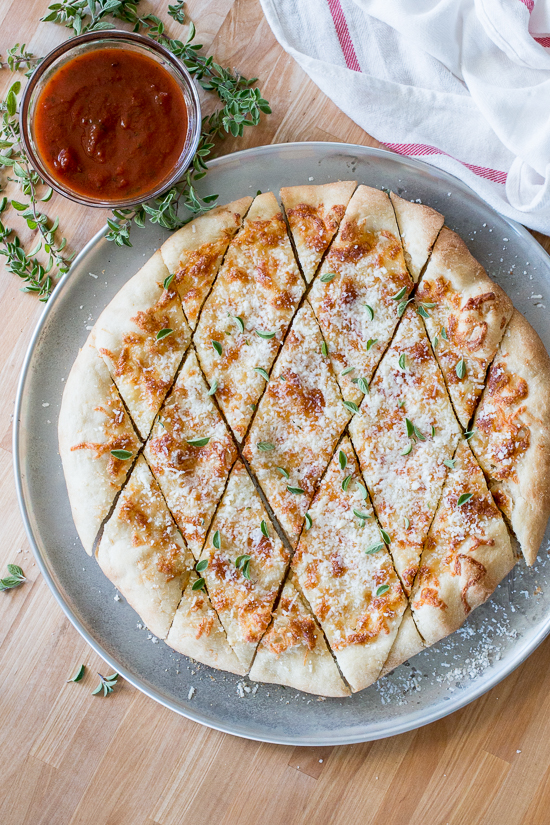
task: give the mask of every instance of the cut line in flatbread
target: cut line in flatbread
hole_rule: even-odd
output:
[[[183,367],[171,392],[164,403],[145,448],[145,456],[159,484],[174,518],[195,558],[199,558],[215,509],[222,495],[228,475],[237,457],[237,451],[227,427],[210,395],[197,361],[195,351],[190,348]]]
[[[168,633],[193,565],[193,557],[185,544],[167,507],[161,492],[144,458],[140,455],[126,485],[120,495],[113,513],[106,524],[96,554],[98,563],[107,577],[123,595],[155,636],[164,639]]]
[[[206,665],[242,676],[246,674],[246,669],[240,662],[228,643],[224,630],[204,588],[192,590],[200,578],[193,570],[165,642],[178,652]]]
[[[299,262],[306,281],[310,283],[324,254],[337,231],[351,197],[357,185],[357,181],[340,181],[321,185],[304,185],[281,188],[280,195],[292,235]]]
[[[249,676],[252,681],[274,683],[290,687],[309,693],[332,697],[350,696],[350,691],[342,679],[318,623],[292,578],[287,578],[272,623],[260,643]]]
[[[195,329],[202,306],[214,282],[226,251],[231,240],[241,226],[243,218],[252,202],[252,197],[246,197],[218,207],[197,218],[170,236],[161,247],[160,251],[169,274],[173,276],[173,285],[179,293],[186,318],[192,329]]]
[[[467,443],[462,439],[459,443],[443,489],[443,493],[422,554],[419,572],[414,584],[410,598],[415,623],[426,644],[432,644],[456,631],[472,611],[488,598],[502,579],[508,574],[516,562],[506,525],[488,489],[484,476]]]
[[[58,424],[59,447],[73,518],[79,535],[86,552],[91,555],[94,543],[102,523],[109,513],[116,495],[121,488],[141,447],[141,442],[133,427],[104,361],[94,347],[92,334],[78,355],[65,385]],[[123,451],[120,458],[113,451]]]
[[[425,649],[426,645],[421,636],[412,617],[410,606],[407,606],[396,637],[387,659],[380,673],[380,678],[386,675]]]
[[[96,349],[103,357],[131,416],[142,438],[146,438],[155,418],[170,387],[190,341],[190,330],[182,310],[179,296],[172,286],[165,290],[163,285],[169,273],[163,262],[161,254],[158,250],[134,277],[127,282],[101,314],[94,327]]]
[[[360,185],[349,203],[338,233],[313,283],[308,299],[318,320],[327,345],[329,356],[344,399],[359,405],[377,365],[390,341],[409,296],[413,283],[406,266],[394,210],[386,192]]]
[[[434,247],[430,261],[423,276],[416,294],[416,306],[422,315],[457,415],[463,427],[467,429],[485,384],[487,370],[494,357],[513,310],[511,301],[501,288],[490,279],[483,268],[472,256],[459,236],[444,226]]]
[[[390,198],[394,208],[403,246],[406,264],[414,282],[418,282],[422,270],[427,261],[433,246],[444,223],[444,216],[426,205],[408,201],[401,198],[391,191]]]
[[[265,388],[265,374],[269,372],[305,289],[291,246],[282,212],[273,193],[269,192],[256,197],[239,232],[231,242],[214,286],[204,305],[194,338],[199,360],[210,386],[216,385],[216,399],[238,441],[243,440],[257,403]]]

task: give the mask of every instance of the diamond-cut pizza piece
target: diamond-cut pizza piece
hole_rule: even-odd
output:
[[[427,644],[432,644],[457,630],[463,623],[471,611],[484,602],[513,567],[516,561],[504,520],[489,491],[483,474],[466,442],[461,439],[445,483],[441,500],[422,553],[419,572],[414,584],[410,599],[415,623]]]
[[[357,181],[341,181],[322,185],[306,185],[281,188],[280,194],[290,228],[301,267],[307,282],[311,282],[319,264],[332,239],[337,231],[350,199],[357,185]]]
[[[410,606],[408,606],[404,614],[396,637],[387,659],[379,676],[383,677],[405,662],[425,649],[426,645],[420,635],[412,617]]]
[[[390,196],[394,208],[403,246],[405,260],[411,275],[416,284],[432,248],[444,223],[444,216],[428,206],[402,199],[391,191]]]
[[[145,456],[160,486],[172,514],[194,556],[198,559],[217,504],[222,495],[229,472],[237,457],[235,445],[219,412],[208,391],[194,352],[191,348],[172,391],[164,403],[145,448]]]
[[[322,632],[310,609],[292,579],[286,580],[273,621],[260,643],[249,676],[251,680],[280,684],[310,693],[332,697],[341,697],[350,695],[350,691],[343,681],[327,645]]]
[[[350,201],[338,233],[314,281],[309,298],[324,335],[333,367],[345,399],[359,404],[365,390],[363,381],[368,383],[393,334],[413,283],[406,266],[393,207],[385,192],[360,185]]]
[[[105,574],[137,612],[150,630],[157,636],[164,639],[167,635],[193,565],[193,558],[169,512],[161,492],[144,458],[139,456],[128,482],[120,495],[113,513],[106,525],[97,550],[97,560]]]
[[[179,293],[185,315],[192,329],[196,326],[200,311],[215,279],[228,246],[232,238],[241,226],[243,216],[252,202],[252,198],[246,197],[226,205],[217,207],[183,227],[169,237],[160,250],[169,273],[174,276],[172,283]]]
[[[497,504],[511,525],[519,541],[524,556],[528,564],[534,564],[550,515],[550,486],[548,469],[550,458],[550,359],[539,337],[522,315],[514,309],[512,318],[502,339],[495,359],[489,371],[487,384],[476,412],[470,444],[489,481],[489,486]]]
[[[210,385],[217,384],[216,397],[228,422],[239,441],[244,438],[256,404],[265,387],[265,379],[256,369],[269,372],[305,288],[291,246],[282,212],[272,192],[256,196],[240,231],[230,244],[223,264],[211,293],[205,303],[194,337],[199,359]]]
[[[303,531],[292,564],[292,568],[313,611],[322,626],[342,673],[354,692],[365,688],[377,679],[390,651],[407,604],[406,598],[374,516],[350,441],[346,436],[340,443],[309,510],[311,526]]]
[[[197,589],[199,578],[196,573],[192,572],[187,586],[177,610],[166,640],[167,644],[180,653],[209,666],[244,676],[247,672],[228,643],[226,635],[204,587]]]
[[[184,317],[177,291],[172,286],[165,290],[162,285],[169,274],[158,250],[138,273],[125,284],[102,313],[94,327],[96,347],[104,358],[120,393],[142,437],[146,438],[173,380],[190,340],[190,329]]]
[[[280,540],[268,517],[261,500],[243,464],[238,460],[231,472],[226,490],[212,523],[210,533],[201,556],[201,562],[207,561],[207,566],[202,573],[212,603],[226,632],[228,641],[242,664],[248,670],[259,642],[271,620],[271,612],[289,561],[289,553]]]
[[[294,548],[303,524],[304,516],[320,479],[333,453],[336,442],[350,418],[350,412],[344,405],[327,356],[323,354],[323,339],[310,306],[307,301],[297,314],[274,369],[248,436],[244,452],[276,516],[287,533]]]
[[[74,521],[86,552],[91,555],[94,542],[103,521],[109,513],[115,497],[125,480],[141,444],[103,360],[93,345],[93,333],[80,352],[71,370],[64,390],[58,426],[59,446]],[[119,458],[111,451],[122,451]]]
[[[427,330],[446,382],[448,391],[460,422],[467,428],[485,384],[487,369],[494,357],[506,326],[512,315],[513,307],[509,298],[487,275],[484,269],[471,255],[461,238],[445,227],[440,234],[416,295],[416,304],[425,320]]]
[[[443,462],[452,458],[459,437],[460,429],[447,395],[442,375],[435,359],[421,319],[413,308],[409,306],[381,363],[359,413],[350,423],[350,432],[379,521],[391,538],[390,551],[406,592],[410,591],[418,566],[421,551],[437,506],[447,469]]]

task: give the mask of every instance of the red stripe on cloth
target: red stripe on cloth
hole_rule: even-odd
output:
[[[420,144],[394,144],[386,143],[385,146],[389,149],[399,154],[409,156],[444,155],[453,159],[457,160],[445,152],[433,146]],[[500,184],[506,184],[507,173],[505,172],[458,161],[476,175]]]
[[[532,12],[534,8],[534,0],[520,0],[527,8],[530,14]]]
[[[544,47],[550,47],[550,36],[536,37],[535,35],[534,39],[535,41]]]
[[[327,0],[337,35],[347,67],[354,71],[361,72],[361,70],[351,38],[346,19],[341,5],[340,0]]]

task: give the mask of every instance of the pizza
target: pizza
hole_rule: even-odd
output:
[[[408,595],[418,570],[421,552],[436,509],[448,469],[445,462],[452,459],[460,434],[460,429],[447,395],[443,378],[429,342],[421,316],[410,305],[406,310],[391,344],[379,365],[376,374],[359,412],[350,423],[350,432],[379,521],[391,539],[390,548],[395,566]]]
[[[215,386],[216,398],[237,440],[243,440],[257,403],[265,386],[265,374],[269,372],[302,296],[305,286],[294,257],[282,212],[274,195],[267,192],[256,197],[243,223],[243,227],[230,244],[218,277],[201,313],[194,339],[200,362],[210,386]]]
[[[279,197],[268,191],[212,209],[175,232],[103,310],[75,361],[66,383],[59,418],[59,448],[75,525],[84,547],[154,635],[191,660],[230,674],[344,701],[458,629],[518,563],[534,564],[550,514],[550,359],[535,331],[438,212],[427,204],[351,181],[283,187]]]
[[[195,352],[191,349],[172,389],[158,415],[144,451],[145,457],[160,487],[172,514],[188,546],[197,559],[200,555],[213,515],[221,497],[230,471],[237,457],[237,451],[228,429],[210,394],[199,366]]]

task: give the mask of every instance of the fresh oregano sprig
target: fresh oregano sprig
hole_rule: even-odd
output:
[[[8,564],[7,567],[9,576],[2,579],[0,579],[0,591],[3,591],[16,588],[22,584],[26,579],[22,569],[18,566],[13,564]]]
[[[114,673],[109,676],[104,677],[102,674],[98,673],[100,680],[99,685],[92,691],[92,695],[97,695],[103,692],[103,696],[105,697],[112,693],[115,685],[116,686],[118,679],[118,673]]]

